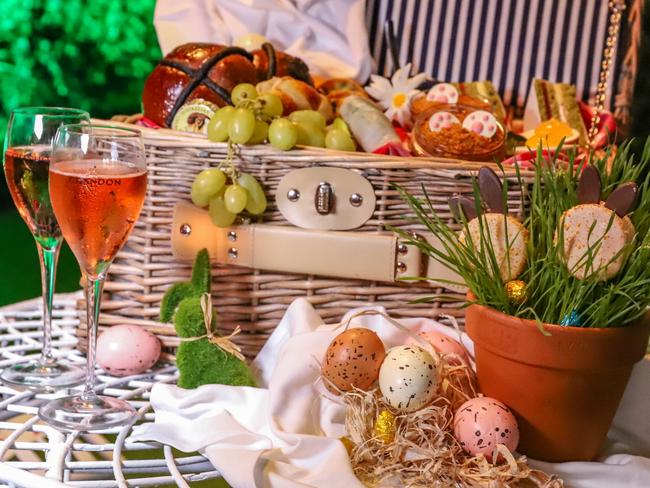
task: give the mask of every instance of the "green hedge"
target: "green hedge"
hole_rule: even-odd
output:
[[[143,82],[161,56],[152,22],[155,0],[3,0],[0,20],[0,141],[4,136],[8,114],[15,107],[33,105],[58,105],[84,108],[97,117],[106,117],[118,113],[134,113],[140,110],[140,101]],[[2,200],[7,201],[6,191],[0,190]]]

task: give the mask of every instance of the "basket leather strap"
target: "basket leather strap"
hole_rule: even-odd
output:
[[[185,202],[180,202],[175,206],[171,242],[173,255],[179,260],[193,260],[200,249],[207,248],[212,260],[225,265],[234,265],[263,270],[385,282],[393,282],[404,278],[426,276],[454,280],[459,278],[435,261],[426,259],[417,247],[403,244],[395,233],[388,232],[384,233],[310,230],[270,224],[255,224],[218,228],[212,224],[208,212]],[[435,238],[426,235],[427,240],[435,244]]]

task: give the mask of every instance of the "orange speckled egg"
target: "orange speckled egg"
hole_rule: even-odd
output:
[[[326,351],[321,371],[326,387],[333,393],[337,393],[336,388],[341,391],[349,391],[355,388],[365,390],[369,389],[378,378],[380,368],[386,353],[382,342],[375,332],[364,328],[352,328],[341,333],[331,342]]]

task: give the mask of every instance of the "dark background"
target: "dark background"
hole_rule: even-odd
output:
[[[33,105],[57,105],[85,108],[95,117],[106,118],[118,113],[129,114],[140,111],[140,99],[143,82],[159,58],[160,54],[152,22],[155,0],[0,0],[0,112],[0,134],[4,134],[8,114],[15,107]],[[33,239],[14,208],[2,177],[0,179],[0,306],[40,295],[40,282],[37,256]],[[650,78],[645,67],[650,65],[650,16],[646,13],[633,111],[632,135],[643,140],[649,132],[648,119],[650,115]],[[57,292],[78,290],[79,270],[69,250],[65,248],[60,259],[57,286]]]

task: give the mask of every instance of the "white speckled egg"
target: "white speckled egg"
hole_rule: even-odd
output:
[[[103,332],[97,340],[97,363],[108,373],[115,376],[125,376],[142,373],[153,366],[159,359],[161,351],[161,344],[157,337],[142,327],[131,325],[115,325]]]
[[[422,408],[432,401],[437,391],[438,381],[438,374],[436,362],[428,352],[416,345],[408,345],[395,347],[389,350],[382,364],[379,374],[379,385],[381,393],[391,406],[401,411],[411,412]]]
[[[516,419],[509,409],[502,403],[492,398],[486,397],[472,398],[460,406],[454,417],[454,435],[461,446],[468,454],[475,455],[483,453],[489,461],[497,444],[504,444],[511,452],[516,449],[519,441],[519,431]]]

